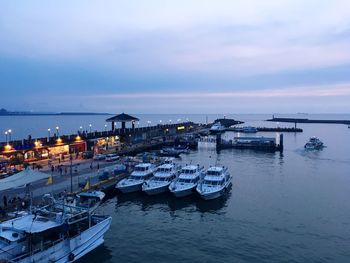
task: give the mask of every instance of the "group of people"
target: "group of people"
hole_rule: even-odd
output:
[[[3,206],[0,206],[0,214],[1,216],[5,216],[6,215],[6,211],[11,210],[17,210],[26,208],[29,204],[28,198],[23,198],[16,196],[13,197],[9,199],[8,198],[5,194],[3,197]]]

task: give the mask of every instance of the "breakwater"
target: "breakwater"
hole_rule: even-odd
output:
[[[275,118],[275,117],[271,119],[267,119],[266,121],[275,122],[279,122],[298,123],[311,123],[328,124],[341,124],[350,125],[350,120],[328,120],[324,119],[316,120],[312,120],[305,118]]]

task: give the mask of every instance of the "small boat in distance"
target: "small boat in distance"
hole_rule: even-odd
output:
[[[311,137],[308,142],[304,145],[304,148],[307,150],[319,150],[323,148],[324,146],[323,142],[318,138],[316,137]]]
[[[155,172],[153,177],[149,180],[145,181],[143,185],[142,184],[142,189],[146,194],[151,195],[159,194],[164,192],[169,191],[169,186],[171,183],[177,176],[179,172],[180,168],[180,166],[174,163],[165,163],[167,164],[160,165]]]
[[[173,181],[169,186],[169,191],[177,197],[183,197],[192,194],[196,187],[200,179],[200,176],[204,169],[204,167],[200,167],[199,165],[188,165],[182,168],[177,180]]]
[[[217,123],[214,123],[211,127],[209,131],[210,131],[210,133],[214,134],[221,133],[225,132],[226,128],[226,127],[221,124],[220,122],[215,122]]]
[[[116,188],[122,192],[125,193],[140,191],[142,190],[142,186],[145,181],[150,179],[152,177],[155,170],[155,166],[153,164],[149,163],[142,163],[135,166],[134,170],[129,177],[124,179],[117,183]]]
[[[204,177],[197,186],[196,190],[199,194],[204,200],[209,200],[218,198],[224,194],[229,188],[232,184],[231,180],[232,178],[226,167],[214,166],[208,169]]]

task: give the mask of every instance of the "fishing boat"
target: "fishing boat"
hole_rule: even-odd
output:
[[[304,145],[304,148],[307,150],[319,150],[323,148],[324,146],[323,142],[318,138],[316,137],[311,137],[308,142]]]
[[[209,200],[218,198],[222,196],[229,188],[232,184],[231,180],[232,178],[226,167],[217,166],[213,166],[209,168],[204,176],[197,186],[196,190],[199,194],[201,198],[205,200]]]
[[[143,163],[135,166],[134,170],[129,177],[121,180],[121,181],[117,183],[116,188],[122,192],[123,193],[128,193],[132,192],[141,191],[142,190],[142,186],[145,181],[150,179],[152,177],[155,170],[155,166],[153,164],[149,163]]]
[[[182,197],[187,196],[193,193],[200,179],[200,176],[204,169],[204,167],[200,167],[199,165],[187,165],[181,169],[181,171],[177,179],[170,184],[169,187],[170,192],[176,196],[177,197]]]
[[[149,180],[145,181],[143,185],[142,186],[142,191],[149,195],[153,195],[162,193],[168,191],[169,186],[174,179],[175,179],[178,174],[180,170],[180,166],[174,163],[166,163],[164,164],[159,166],[155,172],[153,177]]]
[[[68,212],[64,203],[55,203],[35,209],[28,213],[13,219],[5,221],[0,224],[0,262],[37,263],[42,263],[55,262],[59,263],[74,262],[104,243],[104,235],[110,227],[112,218],[110,216],[94,215],[87,209],[74,207],[73,212]]]

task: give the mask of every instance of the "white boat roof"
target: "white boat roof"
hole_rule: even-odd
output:
[[[158,168],[169,169],[173,168],[173,164],[168,163],[158,166]]]
[[[213,166],[209,168],[208,167],[208,171],[222,172],[224,168],[220,166]]]
[[[63,220],[55,220],[57,221],[49,220],[48,218],[40,216],[36,216],[32,214],[30,214],[25,216],[6,221],[1,224],[1,227],[12,228],[18,231],[23,231],[29,233],[37,233],[42,232],[49,229],[57,227],[61,225],[62,225]]]
[[[197,170],[198,166],[196,165],[187,165],[183,167],[182,166],[182,170]]]
[[[151,167],[152,164],[148,163],[140,163],[142,164],[138,164],[134,167],[136,167],[144,168]]]

